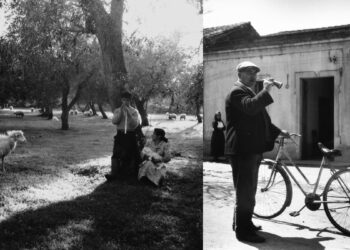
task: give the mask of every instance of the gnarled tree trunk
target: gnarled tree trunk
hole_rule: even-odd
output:
[[[38,116],[45,117],[47,117],[48,120],[51,120],[53,117],[53,111],[52,106],[48,104],[41,108],[42,113]]]
[[[103,107],[101,103],[98,103],[98,107],[100,112],[101,112],[102,116],[102,119],[108,119],[108,117],[105,112],[104,113]]]
[[[127,72],[124,60],[122,45],[122,20],[124,8],[124,0],[112,0],[111,5],[111,11],[109,15],[106,11],[101,0],[81,0],[81,2],[91,16],[95,24],[97,38],[98,38],[102,53],[103,68],[108,86],[109,100],[112,110],[121,105],[121,92],[127,88]]]
[[[171,94],[171,100],[168,110],[169,113],[171,113],[175,102],[174,94]]]
[[[202,123],[202,118],[200,114],[200,110],[201,106],[197,101],[196,104],[196,114],[198,123]]]
[[[67,79],[64,79],[64,81],[62,89],[62,103],[61,107],[62,111],[61,116],[61,129],[64,130],[68,130],[69,128],[68,118],[69,118],[68,99],[68,97],[70,89],[69,83]]]
[[[89,105],[93,113],[93,116],[97,116],[97,111],[96,113],[95,105],[93,101],[91,101],[90,100]]]
[[[62,87],[62,104],[61,125],[61,129],[64,130],[68,130],[69,128],[69,112],[75,104],[79,98],[81,94],[81,92],[87,81],[91,78],[95,71],[91,70],[87,76],[79,82],[75,95],[69,104],[68,103],[68,97],[70,89],[69,80],[65,78]]]

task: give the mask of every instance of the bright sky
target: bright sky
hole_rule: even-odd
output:
[[[124,26],[128,32],[132,32],[136,30],[143,34],[154,37],[159,35],[171,37],[176,33],[180,33],[181,37],[180,43],[181,42],[183,46],[199,47],[202,36],[202,30],[203,26],[202,21],[202,16],[198,14],[198,11],[193,4],[190,3],[186,0],[126,0],[126,3],[128,10],[124,15],[124,19],[126,23]]]
[[[281,31],[315,28],[341,25],[346,24],[350,24],[350,0],[204,0],[204,11],[203,24],[205,28],[210,27],[233,24],[237,23],[250,21],[252,25],[260,35],[275,33]]]
[[[160,36],[173,37],[175,33],[179,33],[181,38],[180,42],[182,46],[198,48],[202,37],[202,16],[198,14],[198,10],[196,9],[195,5],[190,3],[186,0],[125,0],[126,5],[128,10],[124,14],[124,28],[129,34],[136,30],[143,35],[153,37]],[[4,34],[5,26],[5,18],[3,14],[3,10],[0,9],[0,35]]]

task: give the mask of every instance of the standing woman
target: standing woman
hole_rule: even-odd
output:
[[[214,116],[214,120],[212,124],[214,130],[213,131],[211,139],[211,154],[213,157],[213,161],[218,161],[220,156],[224,156],[225,140],[224,132],[226,128],[225,124],[224,123],[221,119],[221,112],[217,111]]]
[[[140,115],[137,109],[133,108],[131,105],[131,98],[132,96],[130,92],[124,91],[121,96],[122,105],[114,111],[113,115],[112,122],[116,127],[118,133],[114,137],[114,141],[113,154],[111,158],[111,173],[105,176],[107,181],[120,180],[137,180],[138,166],[141,161],[140,154],[140,145],[138,142],[139,134],[143,132],[140,127],[141,123]]]

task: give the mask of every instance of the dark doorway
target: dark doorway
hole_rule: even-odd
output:
[[[320,157],[321,155],[317,145],[318,142],[322,142],[326,146],[330,148],[334,147],[334,77],[322,77],[320,78],[305,78],[301,79],[301,93],[302,99],[301,103],[302,121],[302,140],[301,159],[315,159]]]

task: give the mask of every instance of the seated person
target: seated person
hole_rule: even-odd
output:
[[[140,180],[146,178],[150,182],[159,187],[160,182],[165,178],[166,169],[165,168],[165,163],[169,162],[171,158],[168,140],[165,136],[165,131],[159,128],[155,128],[152,136],[152,140],[147,142],[141,153],[141,157],[144,161],[141,163],[140,168],[138,174],[138,179]]]

